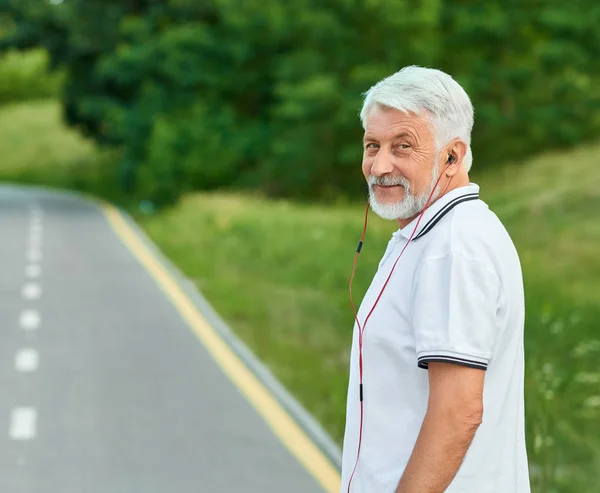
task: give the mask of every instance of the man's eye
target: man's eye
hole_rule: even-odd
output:
[[[398,144],[398,146],[397,147],[404,150],[404,149],[408,149],[410,146],[407,144]]]
[[[367,149],[376,149],[378,148],[378,144],[373,143],[369,143],[364,147]]]

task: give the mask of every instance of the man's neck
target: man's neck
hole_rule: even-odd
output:
[[[428,205],[428,207],[430,206],[442,197],[453,190],[470,184],[470,180],[468,175],[461,175],[460,177],[455,175],[443,190],[443,191],[436,199],[431,201]],[[406,226],[419,215],[422,211],[409,218],[405,219],[397,219],[400,230]]]

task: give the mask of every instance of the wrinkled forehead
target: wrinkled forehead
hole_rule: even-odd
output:
[[[400,132],[404,131],[416,137],[423,138],[432,138],[434,133],[434,128],[431,113],[426,110],[418,112],[401,110],[380,105],[374,105],[369,112],[365,124],[365,137],[369,136],[383,140],[394,136]]]

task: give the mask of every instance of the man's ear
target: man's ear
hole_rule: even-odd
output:
[[[445,158],[443,165],[444,171],[447,176],[452,176],[458,172],[461,167],[467,151],[467,146],[465,142],[457,138],[450,142],[445,148],[442,154]]]

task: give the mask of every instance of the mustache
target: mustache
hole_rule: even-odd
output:
[[[374,185],[386,186],[390,186],[399,185],[403,187],[408,191],[410,188],[410,182],[405,178],[401,176],[394,177],[387,175],[377,177],[372,175],[369,178],[368,183],[371,188]]]

